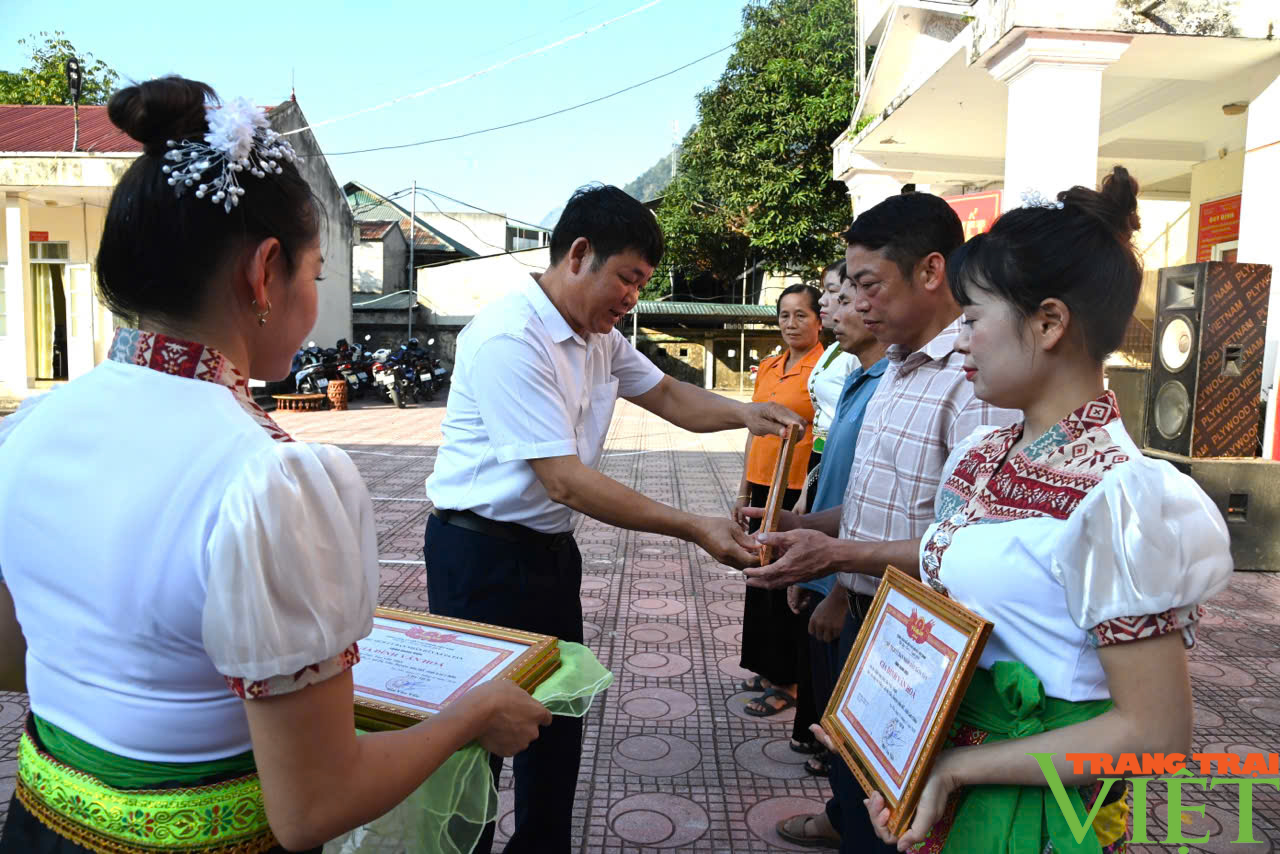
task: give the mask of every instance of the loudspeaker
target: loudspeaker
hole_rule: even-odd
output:
[[[1127,433],[1137,442],[1142,440],[1145,424],[1150,368],[1119,366],[1108,366],[1106,370],[1107,386],[1116,396],[1123,425]]]
[[[1150,448],[1187,457],[1253,457],[1258,454],[1259,430],[1258,407],[1261,387],[1271,269],[1268,265],[1207,262],[1159,270],[1151,376],[1147,400],[1145,443]]]

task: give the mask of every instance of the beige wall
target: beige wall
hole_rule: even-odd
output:
[[[70,263],[95,263],[106,210],[100,206],[87,204],[82,205],[50,207],[33,200],[29,205],[28,222],[28,231],[44,231],[49,233],[49,242],[69,242]],[[4,240],[0,239],[0,260],[6,261]],[[0,220],[0,238],[4,237],[4,223]]]
[[[766,272],[763,277],[760,294],[759,304],[764,305],[774,306],[784,290],[793,285],[806,283],[806,278],[795,274]]]
[[[81,375],[104,358],[114,331],[111,313],[97,297],[96,260],[105,213],[104,207],[95,203],[50,205],[39,199],[25,201],[25,234],[17,236],[16,246],[27,244],[30,231],[47,232],[50,243],[67,243],[69,257],[63,284],[68,312],[68,364],[70,378]],[[0,263],[4,264],[2,285],[5,313],[6,363],[0,373],[0,398],[11,399],[25,397],[37,388],[32,379],[36,362],[35,337],[33,333],[34,309],[29,270],[21,257],[10,265],[8,223],[4,217],[0,222]]]
[[[1205,161],[1192,167],[1191,202],[1187,232],[1188,237],[1187,256],[1190,263],[1195,260],[1200,205],[1209,201],[1241,193],[1243,185],[1244,157],[1243,150],[1228,153],[1226,157]]]

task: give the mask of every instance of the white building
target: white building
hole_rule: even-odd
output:
[[[1153,281],[1156,268],[1213,258],[1269,264],[1280,272],[1280,60],[1280,4],[1272,0],[1222,0],[1190,13],[1188,4],[1090,0],[861,0],[858,4],[860,92],[849,130],[834,141],[834,176],[848,185],[855,214],[900,191],[904,182],[944,196],[1000,190],[1003,209],[1018,206],[1025,190],[1049,196],[1072,185],[1094,186],[1116,164],[1124,165],[1140,181],[1143,230],[1136,238]],[[1272,322],[1267,331],[1266,385],[1272,381],[1280,323]],[[1270,290],[1270,316],[1280,310],[1280,278]],[[1145,293],[1138,317],[1153,310],[1151,293]]]
[[[521,251],[549,246],[551,230],[513,220],[502,214],[471,211],[454,211],[418,210],[418,218],[459,246],[467,255],[482,256],[503,252]]]
[[[0,407],[11,408],[18,400],[85,373],[104,358],[118,322],[97,296],[96,257],[108,203],[115,185],[141,151],[140,145],[110,123],[104,106],[80,106],[78,143],[73,151],[74,124],[72,107],[4,105],[0,106],[0,192],[4,199],[4,215],[0,225]],[[316,327],[307,338],[328,341],[351,336],[351,215],[322,157],[302,158],[304,175],[324,202],[328,217],[323,231],[327,273],[336,283],[322,292]],[[295,102],[287,102],[271,111],[280,130],[306,125]],[[291,136],[292,143],[304,153],[319,152],[309,131]]]

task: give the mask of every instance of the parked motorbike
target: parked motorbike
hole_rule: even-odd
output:
[[[440,360],[436,358],[428,350],[435,389],[438,391],[448,384],[449,380],[449,371],[442,366]],[[429,348],[434,344],[434,338],[430,338],[427,343]]]
[[[388,400],[398,408],[405,408],[405,402],[401,392],[404,383],[403,370],[400,363],[375,361],[372,367],[373,381],[375,385]]]
[[[294,377],[298,393],[304,394],[323,393],[329,383],[329,378],[326,374],[327,369],[324,352],[317,346],[315,341],[310,341],[302,353],[300,360],[301,367]]]
[[[369,383],[369,375],[359,364],[360,351],[358,345],[354,348],[344,339],[339,339],[336,348],[336,370],[338,375],[347,382],[350,396],[354,398],[363,398]]]

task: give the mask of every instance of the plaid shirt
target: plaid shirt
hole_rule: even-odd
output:
[[[844,498],[839,538],[877,542],[920,538],[934,519],[934,503],[945,463],[957,444],[980,426],[1001,427],[1022,420],[1021,412],[996,408],[977,399],[961,368],[965,357],[954,350],[962,328],[959,317],[919,350],[907,353],[897,346],[888,347],[889,364],[875,393],[867,405],[856,454]],[[874,594],[880,579],[841,572],[840,583],[859,594]]]

